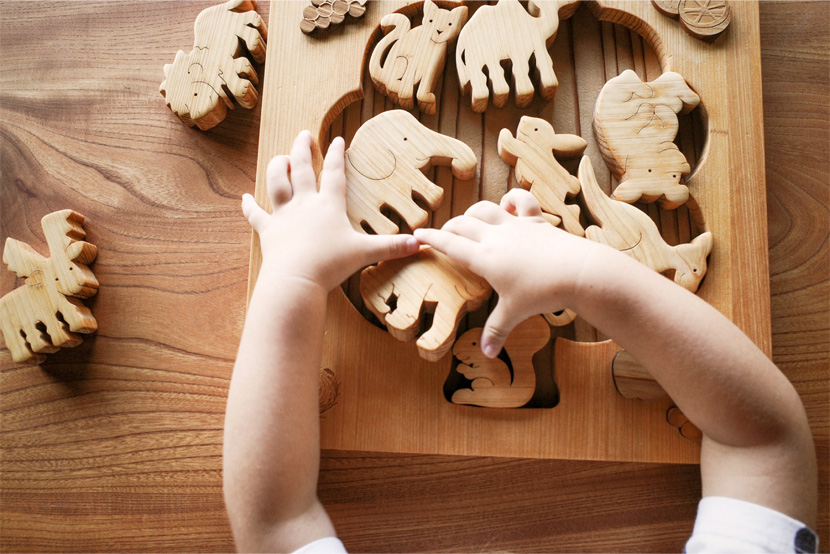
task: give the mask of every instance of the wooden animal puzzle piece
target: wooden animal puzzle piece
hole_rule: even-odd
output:
[[[40,362],[44,358],[37,354],[55,352],[61,347],[73,347],[81,344],[81,338],[75,333],[91,333],[97,329],[97,323],[90,311],[76,298],[89,298],[97,293],[98,281],[87,265],[95,259],[98,250],[95,246],[82,240],[86,236],[83,228],[84,216],[71,210],[63,210],[43,216],[41,224],[50,252],[50,258],[42,256],[27,244],[7,237],[3,254],[3,261],[9,269],[25,280],[25,284],[0,298],[0,323],[6,344],[15,362],[24,362],[33,358]]]
[[[566,231],[584,237],[584,230],[579,220],[580,207],[575,204],[566,204],[566,198],[575,196],[581,191],[578,179],[561,166],[554,155],[570,156],[581,155],[588,143],[578,135],[556,134],[551,124],[543,119],[525,116],[520,119],[515,139],[507,128],[500,131],[498,142],[498,151],[502,160],[514,167],[517,182],[535,196],[545,213],[550,215],[551,224],[557,225],[561,222]]]
[[[680,20],[681,26],[691,35],[702,40],[713,40],[727,28],[731,21],[732,15],[728,0],[651,0],[654,7],[664,15]]]
[[[438,361],[449,351],[461,318],[467,313],[478,308],[490,297],[491,288],[485,280],[457,264],[443,254],[429,247],[422,247],[418,253],[408,258],[385,261],[363,270],[360,282],[360,291],[365,304],[387,327],[391,335],[402,341],[412,340],[420,330],[422,314],[425,308],[434,308],[432,324],[418,339],[416,344],[421,357],[430,361]]]
[[[536,375],[533,365],[533,356],[547,344],[550,339],[550,329],[543,317],[535,316],[519,324],[508,336],[504,349],[512,365],[512,371],[501,358],[488,358],[481,352],[480,342],[483,328],[471,329],[462,335],[453,346],[453,355],[461,362],[455,369],[473,383],[470,388],[462,388],[455,391],[451,399],[452,403],[497,408],[518,408],[528,403],[534,395],[536,387]]]
[[[306,6],[303,11],[303,18],[300,23],[300,28],[304,33],[309,34],[318,29],[327,29],[332,24],[341,24],[345,19],[346,15],[356,18],[362,17],[366,9],[365,5],[367,0],[311,0],[310,5]]]
[[[612,172],[621,181],[612,198],[628,203],[658,201],[663,209],[675,209],[688,200],[688,188],[680,183],[680,178],[691,170],[686,159],[674,142],[678,129],[677,113],[687,113],[699,104],[700,99],[678,73],[668,72],[651,82],[643,82],[634,71],[628,70],[605,83],[597,99],[593,122],[594,130],[602,155]]]
[[[707,270],[707,258],[713,246],[713,237],[711,232],[704,232],[688,243],[670,246],[664,241],[652,219],[638,208],[608,197],[598,185],[589,157],[584,156],[579,166],[578,177],[581,184],[583,198],[589,213],[598,224],[586,228],[586,237],[591,240],[609,245],[623,252],[660,273],[673,270],[675,282],[692,292],[696,291]]]
[[[260,15],[255,12],[256,0],[229,0],[223,4],[203,10],[196,19],[194,26],[194,47],[190,53],[177,52],[174,62],[164,66],[165,80],[161,83],[160,92],[166,99],[167,106],[188,126],[196,126],[202,130],[211,129],[224,119],[228,109],[234,109],[234,103],[229,94],[244,108],[254,108],[259,97],[255,87],[258,82],[258,76],[250,61],[242,53],[243,42],[254,61],[264,62],[266,50],[267,29]]]
[[[417,85],[417,99],[419,110],[430,115],[436,112],[435,86],[444,68],[448,45],[457,37],[467,17],[467,8],[463,6],[448,10],[441,9],[430,0],[425,0],[424,5],[423,23],[412,29],[409,18],[399,13],[388,14],[380,22],[385,35],[375,48],[370,59],[369,69],[374,85],[381,93],[386,94],[396,103],[410,111],[414,106],[415,89]]]
[[[365,225],[377,234],[396,234],[399,227],[381,211],[387,209],[396,211],[411,229],[422,227],[427,222],[429,214],[414,201],[413,194],[420,198],[433,210],[439,205],[443,197],[443,189],[429,180],[422,171],[434,165],[451,165],[453,175],[461,179],[469,179],[476,174],[477,160],[471,149],[461,141],[435,132],[423,125],[411,114],[403,110],[391,110],[382,113],[367,121],[359,128],[346,152],[347,212],[354,229],[366,231]]]
[[[570,18],[578,6],[578,0],[563,0],[529,1],[527,10],[516,0],[500,0],[496,5],[486,5],[479,8],[460,32],[456,49],[456,63],[462,95],[471,92],[473,111],[484,112],[487,106],[490,93],[487,82],[489,77],[493,91],[493,104],[500,109],[506,104],[510,89],[501,64],[506,61],[511,62],[516,92],[515,102],[518,107],[528,106],[534,96],[534,86],[530,77],[530,59],[534,57],[542,97],[547,100],[553,99],[558,83],[548,49],[555,39],[560,20]]]

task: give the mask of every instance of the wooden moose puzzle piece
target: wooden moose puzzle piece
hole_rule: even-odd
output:
[[[250,61],[242,53],[242,42],[253,59],[260,63],[264,61],[266,51],[267,29],[260,15],[255,12],[256,0],[230,0],[223,4],[203,10],[196,19],[194,26],[194,47],[190,53],[177,52],[174,62],[164,66],[165,80],[161,83],[160,92],[166,99],[167,106],[188,126],[196,126],[202,130],[209,130],[225,119],[228,109],[234,109],[234,103],[228,95],[232,96],[242,107],[250,109],[256,105],[258,96],[255,86],[258,82],[258,76]]]
[[[381,211],[386,208],[396,211],[411,229],[422,227],[430,215],[414,201],[413,194],[419,196],[433,211],[443,199],[443,189],[429,180],[422,171],[434,165],[451,165],[453,175],[460,179],[469,179],[476,174],[477,160],[472,150],[463,142],[428,129],[411,114],[403,110],[391,110],[382,113],[367,121],[359,128],[346,152],[347,213],[355,229],[365,231],[364,224],[377,234],[396,234],[400,228]]]
[[[82,240],[86,236],[83,228],[84,216],[71,210],[63,210],[43,216],[41,224],[50,252],[50,258],[42,256],[27,244],[7,237],[3,254],[3,261],[9,269],[25,280],[25,284],[0,298],[0,323],[6,344],[15,362],[24,362],[33,358],[40,362],[44,358],[37,354],[55,352],[61,347],[74,347],[82,342],[77,333],[91,333],[97,329],[97,323],[90,311],[76,298],[87,298],[97,294],[99,283],[87,265],[97,256],[97,247]]]
[[[418,253],[408,258],[385,261],[362,271],[360,283],[360,293],[367,307],[387,326],[389,333],[399,340],[405,341],[412,340],[420,331],[423,309],[434,307],[432,325],[418,339],[416,344],[421,357],[430,361],[438,361],[449,351],[461,319],[465,314],[478,308],[490,297],[491,288],[485,280],[459,265],[443,254],[429,247],[422,247]]]
[[[324,30],[329,28],[330,24],[339,24],[343,22],[348,15],[354,18],[358,18],[363,16],[366,10],[365,4],[367,0],[311,0],[311,4],[304,8],[300,25],[301,30],[308,35],[318,29]]]
[[[504,349],[512,365],[512,371],[501,358],[488,358],[481,352],[480,342],[483,328],[471,329],[462,335],[452,347],[453,354],[460,362],[456,370],[472,382],[470,388],[462,388],[455,391],[450,399],[453,403],[495,408],[518,408],[528,403],[534,395],[536,387],[536,375],[533,365],[533,356],[547,344],[550,339],[550,329],[544,318],[537,315],[519,324],[508,336]]]
[[[666,72],[654,81],[644,83],[634,71],[627,70],[605,83],[597,99],[593,122],[594,132],[602,155],[614,175],[620,182],[612,197],[627,203],[656,201],[665,209],[674,209],[685,203],[689,194],[688,188],[680,183],[680,178],[691,170],[685,157],[674,142],[678,129],[677,113],[687,113],[699,104],[700,99],[678,73]]]
[[[548,49],[555,39],[560,20],[570,18],[578,6],[578,0],[563,0],[529,1],[527,10],[516,0],[500,0],[496,5],[479,7],[461,31],[456,48],[456,63],[460,87],[463,94],[471,91],[472,109],[476,112],[484,112],[487,108],[490,92],[487,82],[489,77],[493,90],[493,104],[499,109],[506,104],[510,91],[501,63],[507,61],[511,62],[516,92],[515,102],[518,107],[526,107],[533,100],[534,86],[530,76],[530,59],[534,57],[539,80],[541,96],[548,101],[554,97],[558,84]]]
[[[430,0],[425,0],[423,10],[423,23],[412,29],[409,18],[400,13],[387,14],[380,22],[385,35],[373,50],[369,65],[370,75],[376,88],[382,93],[387,95],[396,103],[409,110],[414,107],[413,95],[417,97],[419,111],[433,115],[436,111],[435,86],[444,69],[448,45],[457,37],[467,17],[467,8],[463,6],[448,10],[441,9]]]
[[[681,25],[690,35],[702,40],[712,40],[722,33],[730,24],[732,16],[728,0],[652,0],[652,4],[660,13],[673,18],[679,18]]]

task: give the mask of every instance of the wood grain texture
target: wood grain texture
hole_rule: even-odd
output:
[[[12,236],[42,249],[39,221],[44,214],[70,206],[88,217],[87,240],[99,246],[99,258],[91,266],[102,286],[91,304],[101,330],[76,349],[58,353],[40,369],[13,366],[7,350],[0,350],[0,547],[1,551],[224,552],[233,549],[221,495],[221,431],[227,388],[244,315],[250,231],[239,210],[239,195],[252,190],[256,163],[259,108],[231,112],[222,125],[207,133],[187,129],[164,106],[157,90],[163,64],[192,39],[192,17],[215,2],[39,3],[5,1],[0,7],[0,127],[2,238]],[[700,485],[697,466],[325,451],[319,492],[349,550],[357,552],[679,552],[691,529]],[[761,2],[760,12],[774,360],[794,383],[805,402],[816,439],[820,472],[819,532],[825,551],[830,539],[830,423],[828,241],[828,159],[819,145],[829,141],[828,2]],[[478,185],[472,181],[456,191],[458,203]],[[3,294],[16,286],[13,274],[0,278]],[[113,40],[113,20],[126,30]],[[261,1],[257,11],[267,17],[270,4]],[[573,128],[553,122],[558,132],[576,132]],[[562,85],[556,95],[560,101],[571,91]],[[458,87],[446,80],[444,92]],[[567,77],[557,65],[560,84]]]

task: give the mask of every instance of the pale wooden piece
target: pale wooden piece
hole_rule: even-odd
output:
[[[722,33],[729,26],[732,16],[728,0],[651,0],[654,7],[664,15],[680,20],[681,25],[690,35],[702,40],[712,40]]]
[[[415,203],[413,194],[420,196],[433,211],[443,199],[443,190],[424,176],[422,171],[434,165],[450,165],[456,178],[467,179],[475,174],[477,161],[471,149],[462,142],[430,130],[405,110],[390,110],[374,117],[360,127],[346,152],[347,212],[355,229],[364,230],[364,224],[378,234],[393,234],[399,231],[398,225],[381,212],[381,208],[387,207],[397,212],[411,229],[425,226],[429,214]]]
[[[621,251],[660,273],[674,269],[674,281],[692,292],[696,291],[707,270],[707,258],[713,247],[713,234],[707,231],[694,238],[691,243],[670,246],[662,239],[653,220],[636,207],[610,198],[599,188],[589,159],[586,155],[582,160],[579,167],[578,176],[586,206],[593,219],[599,224],[586,228],[586,237],[591,240],[609,245]]]
[[[518,325],[507,338],[504,349],[511,362],[513,371],[499,358],[488,358],[481,352],[480,342],[483,328],[474,328],[463,334],[455,343],[452,349],[454,357],[461,363],[455,369],[472,382],[470,388],[462,388],[455,391],[452,396],[451,401],[456,404],[473,405],[494,408],[518,408],[528,403],[534,395],[536,387],[536,374],[533,364],[533,356],[545,346],[550,339],[550,329],[543,317],[535,316]]]
[[[430,361],[438,361],[449,351],[461,318],[467,313],[480,307],[490,296],[491,288],[486,281],[459,265],[443,254],[429,247],[424,247],[415,255],[408,258],[386,261],[362,271],[360,285],[362,297],[367,306],[387,327],[390,334],[402,341],[413,340],[420,330],[422,312],[428,308],[434,308],[433,320],[430,328],[419,337],[416,344],[421,357]]]
[[[324,30],[327,29],[333,24],[339,24],[343,22],[348,14],[353,18],[358,18],[362,17],[366,10],[365,4],[367,0],[311,0],[311,3],[304,8],[300,25],[301,30],[308,35],[318,29]]]
[[[173,63],[164,65],[165,80],[160,85],[160,92],[166,99],[166,104],[187,126],[196,126],[202,130],[209,130],[225,119],[228,109],[234,109],[234,104],[228,93],[244,108],[254,108],[259,97],[255,87],[259,80],[252,63],[241,53],[243,43],[254,60],[261,63],[265,60],[267,29],[261,17],[255,12],[256,0],[230,0],[226,3],[203,10],[194,22],[194,48],[188,55],[179,49]]]
[[[664,209],[674,209],[686,202],[689,192],[687,187],[680,184],[681,178],[690,172],[690,167],[685,157],[674,143],[678,128],[677,113],[687,113],[699,104],[700,99],[678,73],[666,72],[652,82],[643,82],[634,71],[626,70],[605,84],[597,100],[593,123],[594,132],[604,159],[620,183],[611,197],[628,203],[657,201]]]
[[[494,106],[501,108],[506,104],[511,89],[500,64],[504,61],[511,61],[516,93],[515,102],[518,107],[528,106],[534,96],[534,86],[530,76],[529,64],[531,57],[535,56],[541,95],[546,100],[552,99],[558,85],[548,47],[555,39],[560,20],[571,16],[578,5],[578,0],[551,0],[540,2],[529,1],[527,11],[523,8],[518,0],[501,0],[494,6],[483,6],[476,11],[462,30],[456,48],[456,63],[460,85],[464,94],[471,92],[473,111],[484,112],[487,106],[490,93],[487,82],[486,68],[492,85]]]
[[[625,398],[645,400],[660,400],[668,397],[665,391],[642,365],[627,352],[622,350],[614,358],[611,365],[611,370],[615,386],[618,393]]]
[[[448,46],[458,35],[467,17],[467,8],[463,6],[448,10],[441,9],[430,0],[425,0],[422,25],[412,28],[408,17],[400,13],[387,14],[381,21],[381,26],[385,34],[373,51],[369,65],[369,71],[375,86],[381,93],[386,94],[396,103],[409,111],[415,104],[413,96],[417,96],[418,109],[427,114],[434,114],[436,110],[435,86],[444,68]]]
[[[20,278],[25,278],[25,284],[0,298],[0,323],[6,344],[15,362],[24,362],[34,358],[38,363],[44,360],[38,353],[54,353],[61,347],[75,347],[81,343],[81,337],[75,333],[90,333],[97,330],[97,323],[90,311],[76,298],[89,298],[97,293],[98,281],[87,265],[95,259],[98,250],[95,246],[82,240],[86,236],[83,228],[84,216],[71,210],[63,210],[43,216],[41,224],[51,255],[47,258],[38,253],[27,244],[7,237],[2,261]]]

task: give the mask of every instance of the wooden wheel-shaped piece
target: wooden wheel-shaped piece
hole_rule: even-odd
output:
[[[679,18],[682,26],[691,35],[700,39],[712,39],[724,31],[731,21],[731,10],[727,0],[652,0],[652,3],[657,10],[670,17]]]

